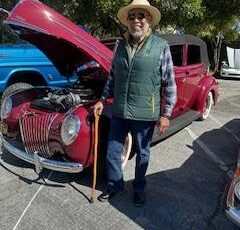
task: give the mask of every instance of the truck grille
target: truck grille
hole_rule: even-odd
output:
[[[41,156],[47,158],[49,158],[54,154],[50,152],[50,151],[48,143],[48,138],[51,125],[54,119],[57,115],[56,114],[50,115],[41,115],[25,116],[19,119],[20,130],[22,139],[24,144],[25,150],[28,153],[32,153],[36,152]]]

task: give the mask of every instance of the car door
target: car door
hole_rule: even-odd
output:
[[[174,67],[175,79],[177,87],[177,101],[174,108],[172,113],[172,117],[175,117],[179,115],[180,114],[185,103],[184,95],[186,84],[186,64],[185,66],[186,60],[186,46],[182,44],[180,45],[171,45],[170,47],[173,63]]]
[[[197,96],[197,91],[199,83],[206,69],[201,61],[200,49],[200,45],[193,45],[189,44],[186,48],[187,48],[186,63],[186,78],[184,94],[184,104],[183,108],[184,112],[185,112],[191,109]]]

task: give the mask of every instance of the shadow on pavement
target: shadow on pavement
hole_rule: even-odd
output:
[[[224,229],[233,230],[238,229],[235,225],[230,222],[225,215],[222,205],[224,192],[227,184],[229,183],[230,179],[226,172],[219,168],[219,164],[214,162],[203,150],[199,145],[199,141],[203,142],[224,164],[230,170],[234,170],[235,166],[240,142],[227,130],[231,130],[237,137],[240,137],[240,119],[234,119],[219,129],[215,129],[205,133],[193,142],[193,146],[187,146],[193,149],[193,154],[181,167],[174,169],[153,174],[147,176],[146,205],[142,208],[138,208],[133,205],[131,196],[132,192],[132,181],[126,182],[126,186],[127,192],[120,196],[113,199],[110,203],[121,212],[144,229],[179,229],[183,230],[188,229],[205,230],[226,230]]]
[[[189,146],[193,152],[191,156],[181,167],[152,174],[147,176],[147,194],[146,205],[141,208],[136,208],[132,202],[132,181],[126,181],[126,192],[110,201],[111,205],[138,225],[144,229],[171,230],[169,229],[190,230],[226,230],[237,230],[238,228],[228,220],[224,213],[222,206],[222,199],[226,186],[230,180],[226,172],[221,169],[218,163],[214,162],[199,145],[199,141],[203,142],[224,164],[230,170],[234,170],[235,166],[240,142],[236,137],[240,137],[240,119],[234,119],[227,123],[219,129],[212,130],[203,134]],[[63,187],[68,184],[88,200],[89,194],[85,194],[81,191],[81,187],[76,187],[72,182],[92,188],[92,168],[88,168],[79,174],[71,174],[54,172],[49,180],[45,185],[50,186]],[[46,179],[51,171],[44,170],[38,179],[32,181],[17,174],[5,166],[1,164],[5,169],[14,174],[27,183],[40,183],[39,179]],[[32,166],[18,159],[3,154],[2,159],[8,163],[21,167],[32,167]],[[98,182],[97,189],[102,191],[104,187],[104,182]],[[234,135],[229,132],[230,130]]]

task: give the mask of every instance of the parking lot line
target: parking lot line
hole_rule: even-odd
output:
[[[227,101],[229,102],[228,103],[236,107],[240,108],[240,105],[236,103],[232,102]]]
[[[18,229],[17,228],[17,227],[21,221],[26,212],[31,205],[34,200],[38,194],[44,186],[50,177],[52,176],[53,172],[54,171],[51,171],[48,176],[46,180],[44,180],[44,182],[39,188],[30,201],[26,207],[18,220],[13,229],[14,230]]]
[[[204,142],[202,142],[196,134],[188,127],[185,128],[185,129],[189,134],[190,136],[202,149],[219,167],[222,170],[227,173],[228,177],[231,178],[233,177],[234,173],[230,168],[225,165],[223,161],[221,161],[215,153],[206,146]]]

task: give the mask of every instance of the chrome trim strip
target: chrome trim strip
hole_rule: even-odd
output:
[[[41,164],[41,160],[40,162],[39,156],[37,152],[34,152],[34,156],[35,170],[38,175],[43,169],[43,168]]]
[[[73,162],[69,162],[59,161],[47,159],[40,157],[35,151],[34,155],[33,153],[27,153],[17,148],[10,143],[2,137],[2,143],[4,148],[12,154],[18,158],[19,158],[36,166],[36,171],[40,170],[42,168],[41,167],[52,170],[61,172],[74,173],[78,173],[82,171],[83,169],[83,165],[78,163]]]
[[[230,207],[225,210],[227,217],[231,220],[237,225],[240,227],[240,210],[232,207]]]

